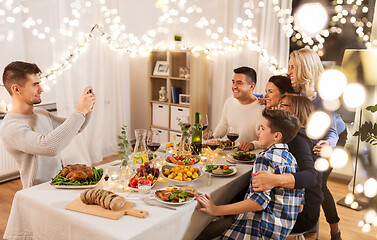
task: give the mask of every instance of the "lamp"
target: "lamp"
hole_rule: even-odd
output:
[[[377,50],[350,49],[346,49],[344,54],[342,62],[343,71],[347,78],[348,83],[353,82],[357,82],[364,85],[374,86],[377,85],[377,68],[374,66],[377,61]],[[353,178],[352,191],[353,197],[355,194],[355,190],[359,152],[360,147],[361,135],[358,135],[355,159],[355,166]],[[351,207],[352,204],[347,204],[344,197],[337,202],[337,204],[359,211],[367,207],[369,205],[366,203],[355,199],[353,200],[359,204],[356,208]],[[361,124],[363,115],[362,107],[361,105],[359,116],[359,129],[361,128]],[[374,91],[374,87],[368,87],[366,91]]]

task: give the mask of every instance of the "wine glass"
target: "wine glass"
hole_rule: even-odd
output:
[[[182,124],[186,127],[186,131],[187,129],[188,131],[191,126],[190,116],[186,115],[187,116],[183,116],[182,119]]]
[[[239,133],[238,128],[234,127],[229,127],[227,132],[227,136],[228,138],[232,143],[232,150],[234,147],[234,143],[239,137]]]
[[[154,159],[154,152],[159,148],[161,143],[160,142],[160,136],[159,132],[155,130],[150,130],[152,131],[148,132],[147,141],[147,145],[148,149],[152,152]]]
[[[216,138],[215,138],[213,139],[212,139],[207,142],[207,146],[211,149],[211,152],[210,163],[213,164],[214,151],[219,147],[220,143],[220,139]]]
[[[208,125],[208,115],[206,114],[202,115],[200,115],[200,124],[202,124],[203,128],[203,132],[207,129]]]

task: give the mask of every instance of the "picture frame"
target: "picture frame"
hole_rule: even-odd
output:
[[[190,103],[190,95],[184,94],[179,94],[179,104],[189,105]]]
[[[155,67],[153,73],[153,75],[166,76],[170,75],[169,74],[169,65],[167,61],[156,61]]]

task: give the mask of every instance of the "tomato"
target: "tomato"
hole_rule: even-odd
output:
[[[195,160],[193,159],[189,162],[188,163],[189,165],[193,165],[195,162]]]
[[[195,156],[194,155],[191,155],[187,156],[187,158],[195,158]]]
[[[174,159],[174,158],[170,161],[174,164],[177,164],[177,160]]]
[[[178,160],[182,160],[183,158],[183,156],[179,156],[175,158]]]
[[[152,186],[154,182],[153,179],[154,178],[149,178],[147,179],[151,184]]]
[[[168,161],[172,162],[173,164],[173,159],[175,161],[174,157],[170,157],[172,156],[168,157]]]
[[[131,187],[137,185],[138,181],[137,179],[133,178],[131,178],[129,182],[129,184]]]
[[[229,166],[225,165],[223,168],[224,170],[228,170],[229,168]]]
[[[185,163],[180,161],[176,163],[179,165],[185,165]]]

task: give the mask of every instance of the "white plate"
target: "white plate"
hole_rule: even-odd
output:
[[[234,171],[230,174],[224,174],[226,175],[220,174],[216,174],[212,173],[212,176],[226,177],[234,175],[237,173],[237,168],[233,166],[230,166],[228,167]],[[202,172],[209,173],[207,172],[206,171],[206,166],[204,166],[202,170],[204,171]],[[216,165],[222,165],[220,164],[213,164]],[[225,163],[224,165],[226,165]]]
[[[172,205],[181,205],[189,203],[194,201],[195,199],[195,197],[190,198],[188,201],[183,202],[179,203],[169,202],[164,201],[154,193],[154,196],[157,201],[165,204]],[[164,190],[168,188],[167,186],[167,188],[158,189],[160,190]],[[171,187],[169,187],[169,188],[173,188]],[[179,188],[178,186],[177,188]]]
[[[79,186],[63,185],[53,185],[49,184],[52,186],[59,189],[86,189],[95,188],[98,184],[99,183],[92,185],[83,185]]]
[[[250,164],[254,163],[255,159],[251,160],[252,161],[239,160],[235,159],[232,155],[234,153],[230,153],[226,156],[229,158],[233,161],[235,161],[239,163]]]

